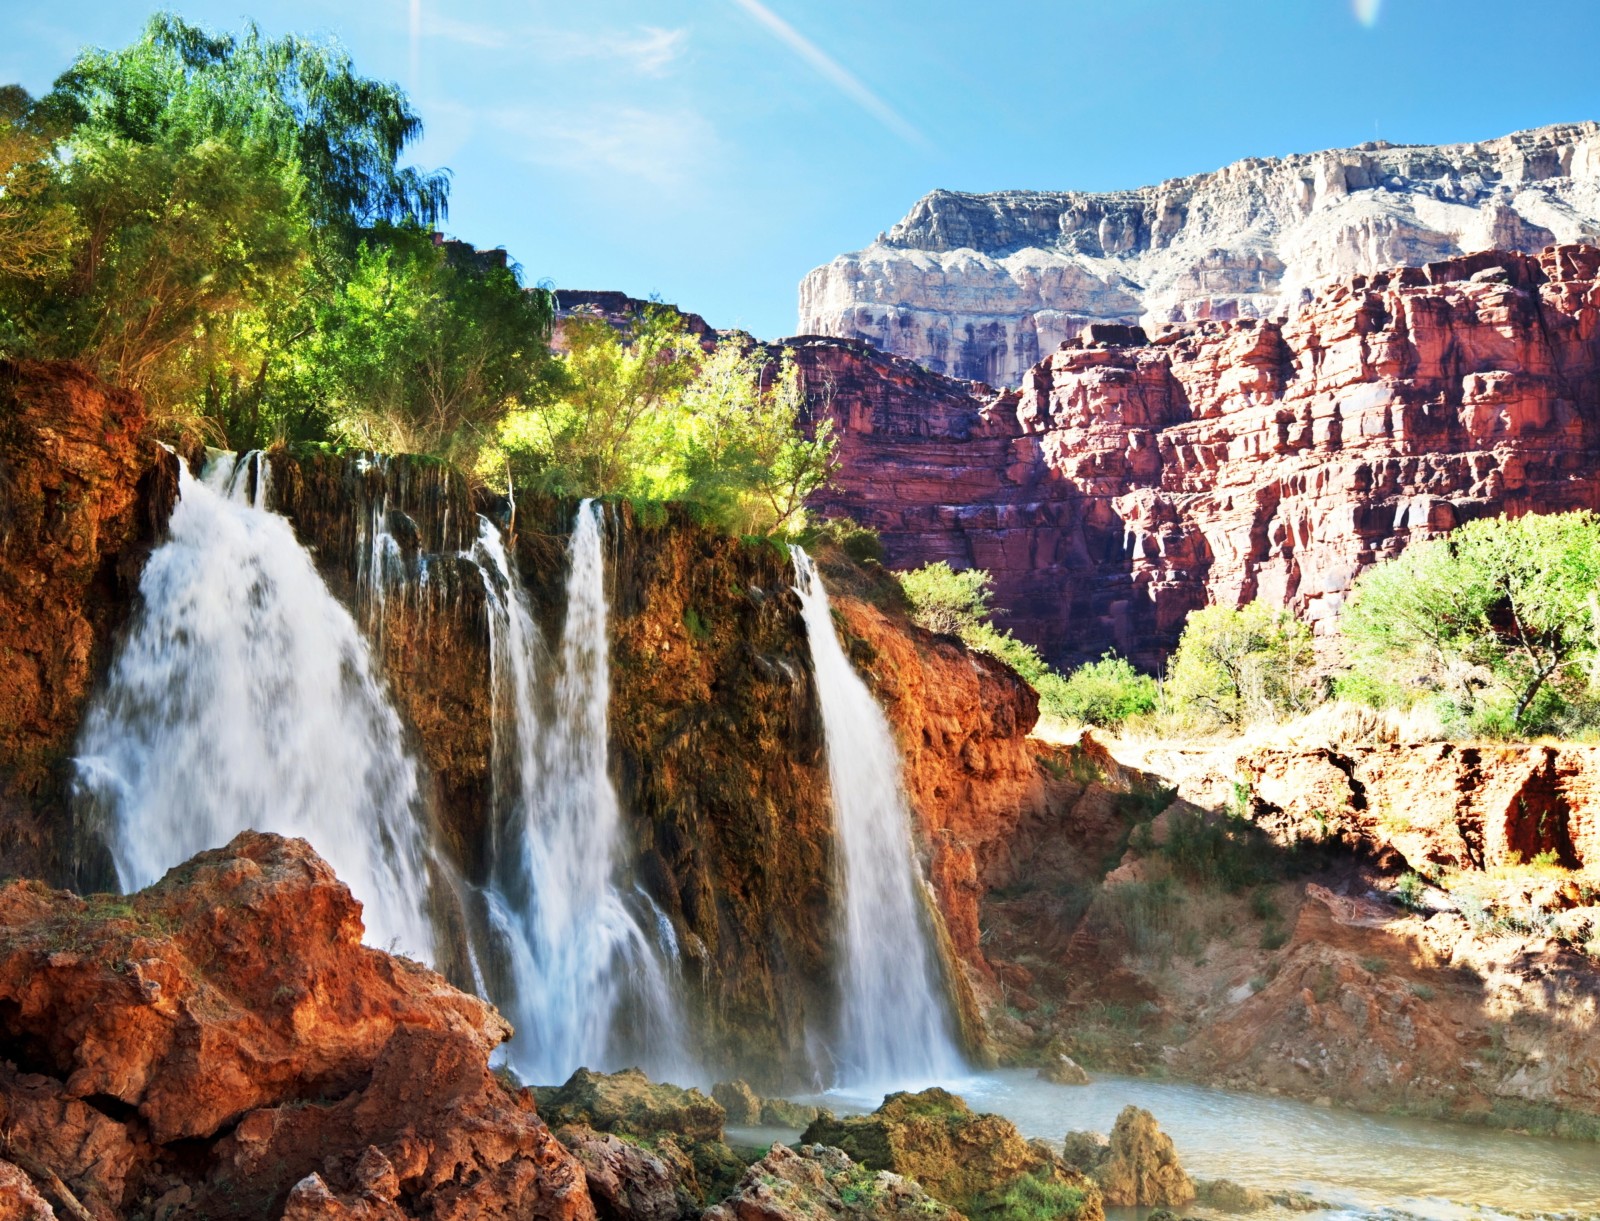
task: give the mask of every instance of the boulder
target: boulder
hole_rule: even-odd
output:
[[[1227,1179],[1213,1180],[1195,1180],[1196,1202],[1209,1208],[1235,1213],[1259,1211],[1271,1206],[1274,1202],[1272,1197],[1262,1191],[1244,1186]]]
[[[840,1150],[817,1145],[803,1145],[795,1150],[776,1143],[766,1157],[752,1166],[729,1197],[704,1213],[704,1221],[831,1221],[835,1218],[926,1218],[935,1221],[962,1221],[961,1214],[929,1196],[917,1182],[889,1172],[872,1170],[857,1163]]]
[[[563,1086],[536,1089],[540,1110],[548,1122],[560,1126],[577,1126],[617,1135],[636,1143],[643,1143],[667,1159],[682,1159],[688,1169],[679,1168],[677,1184],[702,1206],[729,1192],[747,1166],[724,1142],[724,1107],[697,1089],[653,1082],[637,1068],[606,1074],[579,1068]]]
[[[700,1215],[700,1195],[693,1163],[668,1137],[653,1148],[632,1139],[577,1126],[557,1128],[556,1137],[584,1166],[589,1192],[601,1221],[674,1221]]]
[[[1088,1073],[1071,1057],[1063,1053],[1058,1053],[1050,1058],[1038,1071],[1038,1076],[1042,1079],[1056,1084],[1073,1085],[1087,1085],[1091,1083]]]
[[[1196,1198],[1195,1186],[1180,1165],[1171,1139],[1163,1133],[1149,1111],[1130,1105],[1121,1111],[1111,1134],[1105,1157],[1093,1171],[1093,1177],[1099,1185],[1107,1203],[1122,1206],[1184,1206]]]
[[[894,1093],[871,1115],[837,1118],[826,1111],[806,1129],[803,1140],[837,1147],[871,1169],[889,1171],[915,1180],[932,1194],[973,1217],[1001,1208],[1010,1192],[1076,1193],[1075,1215],[1086,1221],[1101,1216],[1100,1193],[1083,1174],[1071,1167],[1041,1142],[1027,1142],[1011,1122],[997,1115],[974,1113],[961,1098],[936,1087],[920,1093]]]
[[[744,1080],[736,1080],[714,1084],[712,1091],[712,1098],[723,1107],[726,1114],[726,1122],[738,1125],[755,1125],[761,1121],[761,1099]]]
[[[803,1129],[817,1118],[821,1112],[818,1107],[781,1098],[767,1098],[762,1101],[760,1122],[763,1126],[784,1128]]]
[[[538,1087],[535,1091],[542,1114],[553,1124],[582,1124],[598,1131],[638,1137],[649,1137],[669,1133],[692,1142],[721,1141],[726,1115],[723,1105],[696,1089],[652,1082],[640,1069],[632,1068],[607,1075],[580,1068],[560,1087]]]
[[[359,904],[304,841],[244,832],[223,849],[201,854],[138,895],[81,897],[26,881],[0,886],[0,1009],[14,1066],[0,1067],[0,1108],[13,1160],[32,1159],[52,1169],[98,1221],[123,1216],[133,1201],[149,1198],[162,1221],[231,1221],[279,1215],[481,1221],[539,1216],[543,1221],[587,1221],[595,1216],[581,1165],[553,1138],[526,1090],[510,1088],[488,1070],[488,1055],[510,1032],[494,1009],[417,964],[363,946]]]

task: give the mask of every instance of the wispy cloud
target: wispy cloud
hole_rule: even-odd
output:
[[[1355,16],[1361,24],[1370,28],[1376,25],[1380,14],[1382,0],[1352,0],[1352,5]]]
[[[732,0],[741,8],[826,79],[897,135],[908,142],[924,148],[932,148],[931,142],[913,125],[905,119],[858,78],[759,0]]]
[[[421,23],[425,36],[475,48],[518,52],[549,61],[577,60],[604,61],[632,73],[649,76],[664,76],[687,49],[687,30],[645,26],[624,29],[574,30],[532,27],[500,27],[466,21],[430,10]]]
[[[491,113],[491,123],[515,140],[516,155],[527,161],[567,174],[596,180],[614,189],[619,183],[682,194],[704,179],[704,170],[719,141],[705,117],[692,110],[646,109],[630,105],[596,105],[579,108],[509,107]]]

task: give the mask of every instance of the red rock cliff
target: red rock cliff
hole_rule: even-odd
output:
[[[1019,393],[951,381],[845,340],[796,340],[813,403],[839,421],[843,472],[817,507],[851,515],[880,531],[896,566],[942,560],[992,570],[1006,625],[1059,661],[1082,661],[1112,646],[1148,666],[1160,663],[1191,608],[1263,597],[1326,625],[1362,569],[1419,539],[1479,516],[1600,506],[1600,249],[1577,245],[1546,248],[1538,257],[1493,251],[1328,286],[1291,322],[1241,320],[1170,329],[1148,344],[1136,328],[1111,328],[1066,346],[1033,368]]]

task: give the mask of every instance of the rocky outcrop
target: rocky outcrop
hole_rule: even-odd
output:
[[[991,570],[1004,625],[1063,664],[1092,659],[1110,647],[1154,668],[1174,645],[1188,611],[1210,603],[1238,604],[1258,597],[1289,608],[1326,634],[1355,577],[1368,565],[1471,518],[1503,513],[1554,512],[1600,504],[1600,249],[1559,245],[1534,256],[1497,251],[1347,280],[1322,288],[1292,320],[1212,321],[1168,330],[1144,345],[1135,333],[1076,341],[1030,369],[1020,390],[1000,394],[946,382],[929,394],[931,375],[844,341],[804,340],[796,350],[816,409],[837,420],[842,470],[817,507],[879,529],[892,566],[939,561]]]
[[[777,1143],[763,1159],[752,1166],[731,1196],[704,1213],[704,1221],[827,1221],[839,1217],[857,1219],[930,1218],[934,1221],[961,1221],[961,1214],[930,1197],[916,1182],[885,1171],[875,1172],[856,1163],[841,1151],[819,1145],[804,1145],[794,1150]]]
[[[164,524],[176,487],[176,467],[159,460],[164,454],[147,438],[145,408],[135,396],[108,388],[72,365],[0,362],[0,872],[67,881],[74,865],[65,800],[71,742],[95,679],[105,669],[115,628],[124,617],[149,545]]]
[[[510,1032],[494,1009],[410,961],[362,947],[359,905],[304,842],[246,832],[224,849],[202,854],[137,896],[81,898],[24,880],[0,888],[0,1007],[4,1036],[0,1105],[11,1155],[47,1166],[98,1220],[120,1217],[138,1200],[161,1200],[167,1218],[343,1217],[522,1218],[579,1221],[594,1216],[581,1166],[551,1136],[527,1091],[509,1089],[487,1069],[487,1056]]]
[[[1388,744],[1300,750],[1262,747],[1243,753],[1234,764],[1229,782],[1242,784],[1249,793],[1252,817],[1282,841],[1337,838],[1359,850],[1394,855],[1409,868],[1431,875],[1442,869],[1487,870],[1526,864],[1542,857],[1565,871],[1600,865],[1600,748],[1575,744],[1537,745],[1438,742],[1422,744]],[[1188,785],[1197,795],[1207,787],[1207,779],[1198,776]],[[1551,889],[1562,889],[1552,873]]]
[[[1183,1206],[1196,1200],[1196,1188],[1179,1163],[1174,1146],[1149,1111],[1130,1105],[1120,1112],[1108,1141],[1101,1143],[1089,1133],[1075,1132],[1066,1135],[1064,1156],[1074,1167],[1089,1174],[1099,1186],[1107,1204],[1118,1206]]]
[[[1083,1221],[1095,1221],[1103,1215],[1099,1191],[1078,1171],[1069,1166],[1044,1143],[1025,1141],[1011,1122],[997,1115],[973,1113],[963,1100],[937,1087],[919,1093],[892,1093],[871,1115],[837,1118],[825,1112],[807,1130],[802,1140],[837,1147],[870,1168],[889,1171],[916,1180],[930,1193],[973,1216],[1000,1208],[1007,1193],[1028,1182],[1075,1189],[1080,1198],[1071,1215]]]
[[[1016,387],[1031,367],[1091,321],[1140,322],[1153,333],[1165,323],[1284,316],[1301,309],[1321,282],[1401,264],[1419,264],[1490,248],[1533,252],[1549,243],[1583,241],[1600,233],[1600,125],[1584,122],[1529,130],[1477,144],[1398,147],[1384,142],[1281,158],[1248,158],[1217,171],[1132,190],[1097,193],[1071,191],[931,192],[873,245],[811,271],[800,285],[800,333],[859,339],[953,377]]]

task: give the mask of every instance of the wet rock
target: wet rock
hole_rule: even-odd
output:
[[[1244,1186],[1227,1179],[1212,1180],[1194,1180],[1195,1202],[1207,1207],[1235,1213],[1260,1211],[1272,1205],[1273,1199],[1265,1192]]]
[[[0,887],[0,1004],[12,1053],[28,1071],[0,1071],[0,1106],[13,1153],[50,1164],[99,1219],[120,1216],[134,1199],[160,1200],[164,1221],[252,1221],[292,1206],[295,1216],[428,1217],[434,1221],[487,1221],[536,1215],[549,1221],[585,1221],[594,1216],[582,1167],[550,1134],[527,1091],[508,1089],[487,1067],[488,1054],[509,1032],[495,1010],[416,964],[361,946],[360,907],[305,842],[246,832],[223,849],[201,854],[139,895],[83,898],[26,881]]]
[[[1038,1076],[1042,1079],[1056,1084],[1073,1085],[1087,1085],[1092,1082],[1088,1074],[1072,1057],[1064,1053],[1058,1053],[1053,1056],[1038,1071]]]
[[[817,1118],[821,1112],[818,1107],[793,1101],[783,1098],[767,1098],[762,1101],[760,1121],[763,1126],[786,1128],[803,1129]]]
[[[1106,1157],[1092,1172],[1108,1204],[1135,1206],[1181,1206],[1192,1202],[1196,1195],[1195,1187],[1181,1167],[1171,1140],[1162,1132],[1149,1111],[1129,1105],[1119,1115],[1109,1139]]]
[[[671,1084],[653,1082],[637,1068],[606,1074],[580,1068],[560,1087],[540,1087],[535,1090],[541,1112],[551,1124],[581,1124],[599,1131],[638,1137],[672,1134],[693,1142],[722,1140],[726,1112],[720,1103],[696,1089],[685,1089]]]
[[[1089,1131],[1077,1130],[1068,1132],[1064,1138],[1062,1156],[1067,1164],[1087,1174],[1091,1174],[1109,1157],[1109,1143],[1105,1134]]]
[[[639,1141],[583,1127],[569,1126],[556,1129],[556,1137],[584,1166],[589,1192],[601,1221],[673,1221],[699,1215],[701,1205],[694,1165],[669,1138],[653,1148]]]
[[[761,1118],[761,1099],[744,1080],[737,1080],[730,1082],[721,1082],[713,1085],[712,1096],[725,1110],[727,1123],[738,1125],[753,1125],[759,1123]]]
[[[835,1146],[872,1169],[889,1171],[914,1179],[932,1194],[972,1216],[1001,1206],[1008,1193],[1055,1189],[1075,1193],[1077,1214],[1086,1221],[1101,1215],[1100,1193],[1086,1177],[1066,1163],[1041,1142],[1026,1142],[1011,1122],[997,1115],[974,1113],[962,1099],[936,1087],[921,1092],[892,1094],[872,1115],[837,1118],[825,1112],[804,1133],[804,1142]]]
[[[934,1221],[962,1221],[961,1214],[928,1195],[918,1183],[896,1174],[868,1169],[839,1150],[818,1145],[803,1145],[795,1150],[776,1143],[766,1157],[749,1168],[732,1195],[704,1213],[705,1221],[816,1221],[840,1217],[865,1219],[910,1217],[930,1218]]]
[[[681,1155],[691,1170],[679,1170],[678,1184],[701,1204],[719,1199],[743,1175],[747,1165],[724,1143],[724,1108],[697,1089],[653,1082],[639,1069],[629,1069],[608,1075],[581,1068],[562,1086],[536,1089],[540,1111],[551,1124],[580,1126],[648,1143],[662,1156]]]

